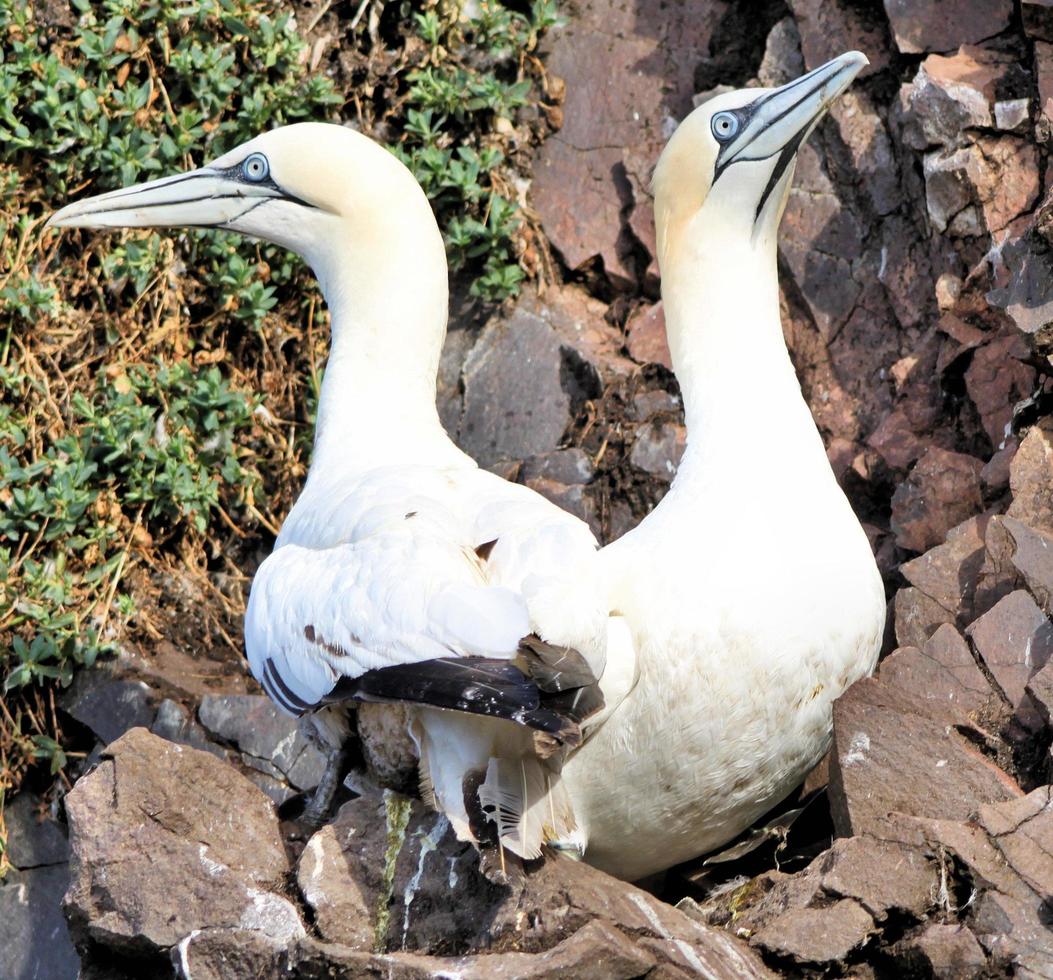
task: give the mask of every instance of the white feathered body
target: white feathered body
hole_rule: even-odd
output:
[[[588,861],[631,880],[710,851],[734,837],[796,787],[829,746],[833,702],[852,682],[872,671],[880,650],[885,613],[884,587],[865,533],[835,478],[782,338],[772,225],[764,242],[728,232],[742,212],[732,207],[732,218],[718,212],[699,216],[697,232],[662,269],[667,329],[687,414],[688,446],[669,493],[638,527],[599,553],[611,600],[631,631],[641,673],[631,696],[565,766],[564,777],[589,844]]]
[[[760,499],[747,508],[742,484],[723,487],[715,480],[708,493],[678,496],[673,490],[643,535],[629,534],[604,551],[616,605],[633,632],[641,672],[633,695],[619,706],[615,723],[601,727],[567,764],[563,775],[589,843],[588,861],[630,881],[721,846],[789,794],[829,747],[832,703],[850,683],[873,670],[880,647],[885,609],[883,588],[865,534],[831,476],[825,493],[798,509],[801,499],[791,495],[782,508]],[[677,545],[661,549],[659,568],[654,543],[656,533]],[[728,520],[728,513],[743,513],[743,520]]]
[[[275,548],[255,576],[245,623],[247,653],[253,673],[280,704],[286,684],[307,705],[322,700],[342,676],[356,677],[367,671],[443,658],[474,656],[511,660],[528,633],[581,652],[597,677],[604,676],[608,629],[616,634],[615,658],[631,659],[627,633],[612,625],[600,581],[595,540],[585,524],[528,490],[480,469],[451,446],[445,465],[393,464],[360,470],[314,471],[284,525]],[[537,856],[545,839],[578,839],[573,809],[559,782],[563,753],[539,758],[531,729],[480,715],[410,706],[410,731],[419,748],[424,796],[445,812],[462,839],[474,839],[465,798],[465,777],[478,780],[480,801],[494,805],[504,845],[523,856]],[[610,707],[628,686],[614,668],[603,687],[612,691]]]

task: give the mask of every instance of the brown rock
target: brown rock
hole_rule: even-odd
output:
[[[649,146],[638,151],[632,150],[626,152],[624,162],[632,193],[632,206],[627,219],[627,228],[630,236],[646,255],[644,263],[637,261],[636,267],[642,291],[651,298],[656,298],[660,290],[660,273],[657,261],[657,236],[651,186],[651,177],[659,152],[658,148]]]
[[[984,535],[988,519],[982,517],[974,517],[948,532],[945,543],[929,550],[924,555],[901,565],[901,572],[907,580],[955,617],[970,610],[977,580],[985,557]]]
[[[278,980],[282,975],[281,963],[285,945],[254,931],[235,928],[207,929],[193,931],[171,951],[171,959],[178,976],[190,980],[230,980],[234,978],[252,978],[256,980]]]
[[[1048,663],[1030,678],[1027,684],[1026,689],[1044,723],[1048,726],[1053,716],[1053,664]]]
[[[861,50],[868,53],[871,62],[860,73],[860,78],[879,72],[888,66],[889,37],[887,27],[882,18],[868,8],[840,0],[789,0],[800,34],[802,51],[807,69],[811,70],[848,50]]]
[[[907,479],[898,486],[893,496],[891,526],[900,547],[917,552],[922,552],[942,542],[949,530],[982,510],[982,499],[979,475],[983,463],[972,457],[931,446],[912,469]]]
[[[276,813],[267,797],[234,769],[208,753],[167,742],[141,729],[133,729],[108,748],[100,765],[76,784],[66,801],[72,851],[71,885],[65,902],[73,935],[136,956],[175,946],[193,930],[209,927],[247,929],[283,943],[304,934],[297,908],[280,894],[288,868]]]
[[[852,262],[863,255],[863,230],[857,218],[841,201],[832,182],[825,174],[818,152],[809,142],[799,152],[796,180],[789,196],[780,239],[780,250],[808,306],[823,338],[828,342],[843,327],[855,308],[862,288],[852,278]]]
[[[965,382],[968,393],[979,413],[984,430],[995,449],[1001,447],[1008,436],[1014,406],[1034,391],[1035,369],[1021,362],[1030,354],[1025,339],[1018,335],[1005,335],[994,339],[976,350],[965,374]]]
[[[1004,492],[1009,489],[1011,463],[1018,448],[1018,443],[1015,437],[1009,437],[1004,446],[1000,449],[985,463],[981,473],[981,481],[985,496],[989,499]]]
[[[532,457],[523,461],[521,476],[522,480],[537,479],[545,479],[555,481],[569,486],[590,483],[594,474],[594,467],[588,455],[581,448],[568,448]]]
[[[1014,549],[1013,539],[1004,525],[1005,518],[999,514],[990,518],[984,535],[985,551],[984,562],[977,581],[972,614],[977,615],[989,610],[1001,599],[1023,586],[1022,577],[1011,561]]]
[[[630,317],[626,325],[626,331],[628,336],[627,347],[630,355],[639,363],[658,363],[672,371],[672,362],[667,340],[662,302],[658,302],[652,306],[639,308]]]
[[[887,657],[888,665],[883,674],[887,687],[910,691],[914,683],[925,684],[931,682],[933,686],[912,690],[916,698],[912,706],[934,718],[951,719],[980,712],[991,703],[994,695],[987,680],[979,670],[961,634],[950,625],[940,626],[919,653],[899,651],[902,655],[895,659]]]
[[[1037,162],[1037,152],[1034,146],[1013,136],[984,138],[973,144],[956,149],[934,151],[925,155],[923,163],[928,213],[937,230],[958,237],[972,237],[1002,230],[1014,219],[1034,205],[1039,193]]]
[[[931,221],[937,231],[959,237],[977,237],[984,231],[976,199],[977,193],[968,171],[981,172],[983,165],[975,146],[947,151],[936,151],[926,154],[923,163],[925,182],[927,211]]]
[[[879,833],[882,839],[898,841],[911,846],[926,848],[940,861],[942,852],[949,852],[957,857],[965,867],[974,884],[1018,898],[1026,897],[1027,887],[1008,865],[984,829],[972,819],[966,821],[922,818],[893,813]],[[1013,799],[1023,798],[1024,794],[1019,793]]]
[[[1010,468],[1010,482],[1013,498],[1007,513],[1011,517],[1039,530],[1053,533],[1053,418],[1045,418],[1032,427],[1023,439]]]
[[[461,389],[461,373],[464,362],[476,339],[474,332],[466,326],[451,322],[448,328],[441,355],[436,381],[436,401],[441,423],[446,430],[451,433],[457,433],[463,409],[463,393]]]
[[[895,637],[897,645],[903,647],[922,647],[941,625],[954,624],[956,616],[918,588],[908,587],[897,590],[893,603],[894,609]]]
[[[520,459],[552,451],[558,447],[575,409],[587,399],[597,397],[605,384],[635,367],[619,353],[622,336],[603,320],[604,306],[572,286],[539,297],[531,290],[524,291],[510,317],[493,316],[466,358],[463,370],[464,396],[458,443],[485,467],[507,459]]]
[[[564,977],[580,977],[584,980],[604,980],[609,977],[627,980],[646,974],[655,968],[659,958],[653,955],[607,923],[597,920],[588,923],[560,944],[542,954],[508,953],[464,958],[446,968],[447,975],[472,980],[559,980]],[[665,949],[661,960],[670,960],[669,950]]]
[[[765,45],[765,51],[757,73],[757,79],[763,87],[780,87],[805,73],[805,63],[801,50],[801,38],[798,25],[793,16],[786,16],[776,23],[769,32]]]
[[[904,942],[902,947],[908,954],[908,961],[930,971],[932,977],[960,980],[973,980],[986,970],[987,958],[973,934],[965,926],[953,924],[930,923],[916,936]]]
[[[1053,610],[1053,535],[1032,528],[1010,517],[1003,517],[1002,524],[1013,541],[1014,549],[1011,562],[1023,577],[1030,591],[1048,616]]]
[[[369,776],[381,786],[397,789],[404,789],[417,785],[419,758],[417,746],[410,734],[410,718],[407,706],[403,704],[361,703],[355,709],[355,728]]]
[[[1053,879],[1053,787],[1046,786],[1034,791],[1025,797],[996,805],[982,805],[979,809],[979,822],[985,828],[1010,867],[1022,877],[1025,883],[1037,893],[1047,891]]]
[[[590,397],[597,396],[602,387],[635,371],[635,365],[620,352],[625,340],[621,332],[606,321],[607,306],[589,295],[583,288],[572,285],[565,285],[557,289],[547,289],[542,297],[528,289],[523,292],[518,304],[527,311],[537,315],[552,327],[569,357],[568,365],[583,395]]]
[[[682,425],[670,422],[650,422],[643,425],[638,429],[630,454],[630,462],[637,468],[665,482],[671,482],[676,474],[678,466],[686,448],[686,428]]]
[[[899,408],[903,411],[911,428],[917,433],[930,434],[941,426],[943,414],[943,400],[945,396],[941,389],[937,375],[939,357],[942,346],[942,339],[938,330],[930,329],[913,348],[911,353],[894,361],[888,371],[895,385]]]
[[[591,924],[581,942],[610,928],[624,935],[652,940],[646,949],[657,960],[686,973],[730,977],[770,976],[755,956],[728,934],[701,925],[647,894],[581,863],[554,855],[523,870],[513,866],[506,885],[495,884],[482,875],[475,849],[456,841],[444,816],[428,812],[421,803],[386,793],[383,799],[362,797],[344,806],[334,821],[311,838],[301,858],[297,877],[322,939],[358,950],[401,949],[421,953],[459,956],[479,949],[501,954],[549,952]],[[621,963],[631,959],[623,942],[608,943]],[[510,968],[525,969],[526,960],[509,960]],[[455,884],[457,901],[449,901]]]
[[[1025,31],[1031,38],[1038,38],[1044,41],[1053,41],[1053,0],[1021,0],[1021,11]]]
[[[1050,976],[1050,965],[1053,961],[1053,938],[1048,921],[1048,905],[1032,896],[1018,898],[988,890],[977,901],[973,916],[973,928],[981,944],[995,961],[1012,962],[1015,976],[1045,980]]]
[[[565,976],[584,980],[630,980],[644,975],[657,976],[670,966],[658,967],[658,959],[640,942],[633,942],[609,924],[596,921],[587,924],[561,943],[549,950],[534,954],[513,952],[459,957],[427,957],[412,953],[375,954],[355,951],[347,947],[309,940],[299,943],[289,956],[289,966],[295,976],[305,978],[341,976],[382,980],[432,980],[437,977],[457,977],[461,980],[559,980]],[[664,963],[669,957],[669,940],[653,940]],[[666,975],[686,976],[678,971]]]
[[[580,484],[569,485],[541,477],[523,479],[524,484],[562,509],[591,524],[595,524],[596,520],[595,508],[591,500],[586,494],[584,486]]]
[[[877,840],[871,837],[854,837],[837,840],[798,874],[788,875],[776,871],[766,872],[735,891],[726,892],[703,906],[695,906],[697,914],[720,922],[732,918],[736,930],[756,936],[755,942],[768,948],[797,943],[796,957],[822,961],[833,953],[835,959],[844,954],[837,949],[804,951],[799,934],[802,926],[814,917],[800,917],[801,912],[827,911],[836,900],[850,900],[868,913],[867,918],[853,914],[848,917],[860,926],[851,941],[855,941],[887,921],[891,914],[901,923],[904,915],[921,920],[933,906],[938,888],[938,871],[923,847]]]
[[[900,51],[904,53],[916,53],[951,50],[962,44],[976,43],[1001,32],[1009,26],[1013,10],[1011,0],[992,0],[979,4],[966,0],[884,0],[894,39]]]
[[[979,822],[960,823],[955,821],[894,817],[883,831],[885,837],[927,847],[942,861],[945,853],[953,854],[964,875],[956,874],[953,866],[944,865],[958,886],[968,890],[970,904],[968,920],[970,929],[993,960],[1012,964],[1015,976],[1046,977],[1053,958],[1053,937],[1048,928],[1048,907],[1044,898],[1048,894],[1051,812],[1048,786],[1001,804],[980,805]]]
[[[891,406],[886,404],[888,393],[888,383],[865,385],[841,384],[831,353],[802,300],[781,291],[781,314],[785,337],[816,424],[830,437],[829,446],[836,441],[848,449],[842,454],[850,461],[858,452],[864,423],[869,424],[870,417],[883,415]],[[868,365],[856,361],[863,374],[854,377],[867,376]],[[873,347],[881,349],[880,339],[875,334]],[[886,352],[882,349],[876,358],[885,358]]]
[[[1013,959],[1025,975],[1042,975],[1053,961],[1053,936],[1048,927],[1048,907],[1046,899],[1053,881],[1053,799],[1050,786],[1034,790],[1024,798],[997,805],[987,805],[979,807],[979,821],[1009,871],[1015,875],[1021,887],[1008,888],[1002,894],[986,893],[978,904],[975,929],[982,943],[994,955]],[[1023,972],[1037,969],[1037,973]]]
[[[788,956],[801,963],[826,963],[841,960],[867,940],[874,930],[873,919],[858,903],[850,899],[843,899],[828,907],[816,908],[792,909],[753,935],[750,943],[778,956]]]
[[[461,421],[459,444],[483,466],[508,458],[519,458],[556,449],[570,421],[571,397],[562,387],[563,354],[555,331],[536,314],[518,308],[507,321],[497,316],[488,323],[464,364],[464,413]]]
[[[1053,626],[1028,593],[1018,590],[1002,599],[968,628],[967,633],[980,656],[1025,727],[1035,730],[1043,726],[1039,714],[1024,690],[1031,676],[1045,665],[1053,653]]]
[[[993,126],[993,106],[997,96],[998,85],[1009,69],[1010,60],[1000,53],[966,45],[952,57],[932,55],[923,62],[911,83],[901,87],[898,101],[904,125],[903,140],[911,148],[922,150],[935,146],[954,147],[961,143],[963,130],[980,127],[989,128]]]
[[[888,414],[867,438],[867,443],[886,463],[891,469],[905,469],[926,451],[928,443],[916,436],[907,415],[900,407]]]
[[[1053,44],[1037,41],[1034,45],[1035,51],[1035,68],[1037,77],[1038,99],[1041,126],[1036,125],[1036,135],[1048,139],[1051,133],[1050,126],[1053,121]]]
[[[671,419],[681,421],[683,417],[680,401],[677,397],[662,389],[645,389],[634,395],[629,408],[628,417],[633,421],[640,422]]]
[[[877,258],[876,278],[885,287],[885,294],[899,322],[906,328],[925,326],[936,312],[933,274],[927,247],[921,243],[914,219],[892,214],[883,219],[880,228],[880,251],[871,248],[868,259],[871,268]],[[880,212],[901,206],[902,200],[896,171],[891,162],[881,165],[875,174],[860,170],[859,180],[864,184],[864,191],[871,196],[874,209]],[[866,145],[870,147],[887,145],[887,137],[882,127]]]
[[[988,339],[987,332],[963,320],[952,312],[944,312],[941,316],[938,323],[938,329],[952,338],[957,342],[957,352],[954,356],[966,350],[974,349],[984,343]],[[941,374],[948,364],[944,363],[938,366]]]
[[[852,837],[835,840],[831,848],[812,862],[821,872],[822,889],[828,894],[856,899],[878,922],[884,921],[891,912],[905,912],[920,919],[932,907],[938,886],[937,871],[920,849],[867,837]]]
[[[834,704],[834,741],[830,788],[831,810],[839,835],[879,833],[890,812],[965,820],[981,801],[1002,801],[1020,795],[1019,786],[955,729],[955,725],[971,725],[971,717],[983,711],[996,697],[960,635],[952,626],[941,626],[922,649],[902,648],[883,660],[875,677],[859,681]]]
[[[989,292],[987,298],[992,305],[1005,310],[1018,331],[1041,353],[1049,351],[1053,337],[1053,255],[1045,244],[1030,235],[1018,241],[1009,241],[1001,251],[1008,275],[1007,284]],[[1053,107],[1053,89],[1051,89],[1051,107]]]
[[[626,171],[639,157],[653,161],[670,133],[668,120],[682,118],[690,108],[697,54],[706,50],[723,8],[699,10],[688,5],[668,6],[659,0],[647,0],[635,5],[615,6],[595,0],[586,0],[566,26],[551,31],[547,40],[549,72],[565,80],[564,126],[541,146],[534,170],[532,200],[547,236],[572,270],[580,268],[598,255],[610,280],[619,288],[633,288],[639,276],[632,256],[634,238],[624,226],[623,211],[633,203],[633,190]],[[615,76],[625,83],[613,88],[607,82]]]
[[[983,159],[983,168],[970,168],[969,176],[976,188],[987,230],[993,233],[1006,228],[1015,218],[1032,208],[1038,199],[1040,191],[1037,148],[1031,143],[1014,136],[980,139],[977,144]],[[970,164],[979,163],[974,155]]]

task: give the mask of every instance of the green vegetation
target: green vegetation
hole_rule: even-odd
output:
[[[557,21],[555,0],[534,0],[530,18],[494,2],[481,2],[476,19],[461,21],[456,5],[448,8],[445,18],[437,8],[414,14],[416,30],[429,49],[425,64],[408,72],[403,140],[396,150],[432,199],[445,229],[452,267],[457,270],[482,260],[482,269],[473,284],[473,294],[496,301],[515,294],[524,274],[516,259],[515,240],[521,218],[500,169],[506,158],[493,136],[512,131],[515,112],[530,101],[531,81],[522,77],[520,58],[535,47],[538,35]],[[472,70],[468,54],[484,52],[489,70]],[[463,57],[450,56],[451,51],[460,51]]]
[[[311,279],[294,256],[216,232],[43,233],[45,216],[69,199],[199,165],[263,130],[300,119],[343,119],[384,141],[412,168],[432,200],[449,246],[450,259],[483,301],[513,296],[532,267],[533,233],[516,193],[517,161],[544,131],[543,115],[534,111],[544,74],[532,52],[539,34],[555,20],[553,0],[536,0],[527,15],[494,0],[477,0],[469,17],[445,0],[374,3],[354,25],[328,14],[340,34],[339,51],[304,41],[285,6],[274,0],[74,0],[71,5],[0,0],[0,684],[0,875],[3,869],[3,799],[35,763],[60,774],[68,757],[54,694],[78,668],[128,644],[141,647],[171,639],[187,650],[227,649],[239,657],[240,618],[250,574],[303,479],[319,375],[326,351],[326,318]]]

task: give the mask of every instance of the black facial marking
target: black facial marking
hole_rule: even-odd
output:
[[[755,114],[773,98],[801,87],[805,90],[798,98],[770,121],[731,157],[726,158],[726,151],[735,143],[734,139],[723,145],[718,155],[713,180],[713,185],[728,167],[737,162],[767,160],[772,154],[761,157],[752,157],[745,154],[749,146],[760,133],[792,112],[817,91],[829,80],[826,76],[817,86],[808,84],[824,65],[796,80],[789,86],[768,93],[746,106],[732,110],[740,119],[740,134],[745,132]],[[809,122],[780,152],[780,159],[758,206],[758,215],[771,191],[786,169],[811,123]],[[785,150],[792,146],[788,159]]]
[[[758,203],[755,215],[755,222],[759,217],[770,195],[779,182],[794,158],[808,128],[807,125],[797,133],[784,147],[775,166]]]
[[[276,192],[273,199],[284,200],[315,210],[323,210],[317,206],[289,193],[274,180],[270,173],[262,180],[252,180],[245,175],[243,168],[244,160],[230,167],[215,171],[226,178],[253,188],[265,187]]]

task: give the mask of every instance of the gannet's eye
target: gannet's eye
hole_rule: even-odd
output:
[[[712,133],[719,142],[725,142],[733,138],[738,132],[740,128],[740,121],[734,113],[725,110],[714,115],[711,122]]]
[[[269,174],[269,164],[267,158],[261,153],[256,152],[250,155],[245,159],[242,165],[242,173],[245,179],[254,182],[261,182],[267,178]]]

